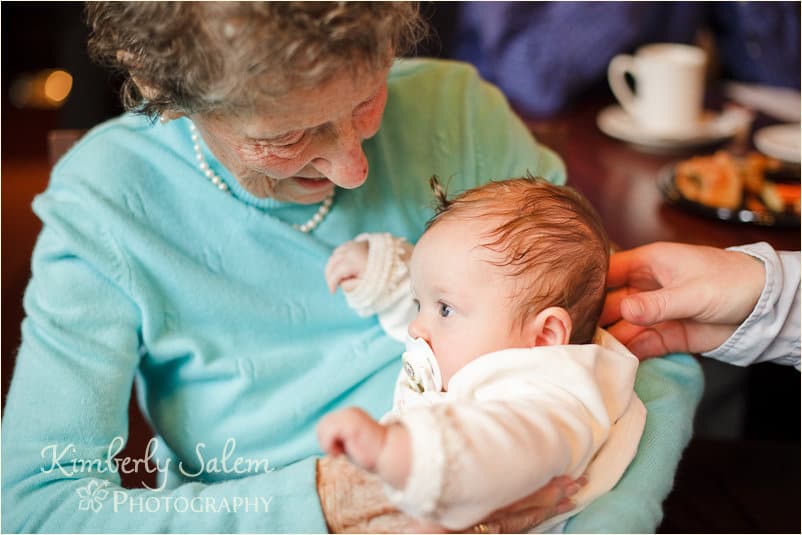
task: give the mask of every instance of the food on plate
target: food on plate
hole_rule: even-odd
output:
[[[738,167],[734,159],[726,152],[720,151],[711,156],[702,156],[694,157],[679,163],[676,172],[676,184],[681,193],[688,199],[708,206],[735,209],[742,205],[743,195],[743,184]]]
[[[793,206],[796,213],[799,213],[800,197],[800,183],[786,184],[778,183],[774,185],[775,190],[786,206]]]
[[[744,189],[749,192],[760,196],[764,183],[766,171],[771,171],[778,170],[781,165],[779,161],[765,156],[759,153],[753,152],[747,155],[743,161],[743,169],[742,173]]]
[[[719,151],[712,155],[694,157],[677,164],[675,172],[675,184],[680,193],[687,199],[710,207],[734,210],[743,206],[752,211],[761,213],[772,212],[776,213],[791,212],[800,215],[800,183],[778,184],[767,178],[767,174],[779,170],[782,165],[779,161],[754,152],[740,158],[725,151]]]

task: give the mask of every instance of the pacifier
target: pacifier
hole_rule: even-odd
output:
[[[408,384],[411,389],[419,393],[428,392],[441,392],[443,387],[439,367],[432,351],[428,343],[421,338],[413,339],[407,335],[406,344],[406,350],[402,355],[403,368],[408,380]]]

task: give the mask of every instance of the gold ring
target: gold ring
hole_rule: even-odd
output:
[[[485,534],[489,533],[489,529],[487,525],[483,523],[480,523],[475,526],[473,531],[476,533]]]

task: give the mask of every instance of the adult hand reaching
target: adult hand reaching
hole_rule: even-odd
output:
[[[331,533],[447,533],[445,529],[437,525],[405,515],[394,508],[385,497],[382,481],[376,476],[360,469],[343,457],[333,457],[325,456],[318,461],[317,486],[323,512]],[[582,477],[575,481],[568,477],[563,476],[552,479],[547,485],[523,499],[493,513],[483,522],[468,530],[477,533],[521,533],[555,515],[568,511],[575,506],[569,499],[580,490],[585,481]]]
[[[561,476],[554,478],[542,488],[516,502],[493,513],[485,520],[470,530],[476,533],[523,533],[554,516],[571,510],[576,506],[569,498],[575,494],[587,483],[584,477],[574,480],[567,476]]]
[[[723,250],[711,247],[660,242],[617,253],[611,256],[608,284],[613,290],[607,295],[600,322],[635,354],[642,359],[677,351],[700,353],[712,350],[722,344],[749,315],[756,305],[765,284],[765,269],[761,261],[741,252]]]

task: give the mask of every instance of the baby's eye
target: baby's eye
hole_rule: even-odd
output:
[[[453,313],[453,308],[449,305],[443,302],[439,303],[440,307],[440,313],[441,317],[448,317],[452,315]]]
[[[420,310],[420,303],[418,299],[413,299],[413,302],[415,306],[417,311],[419,312]]]

